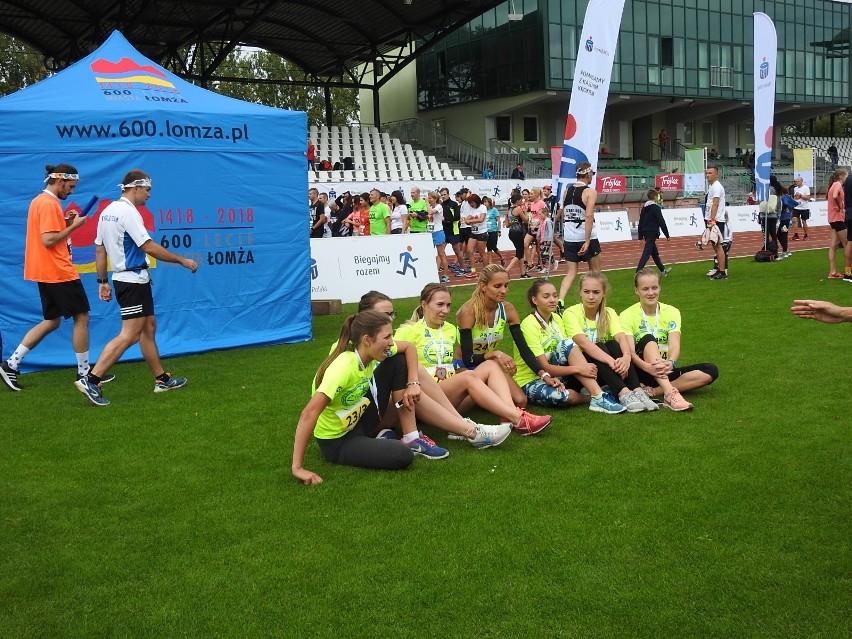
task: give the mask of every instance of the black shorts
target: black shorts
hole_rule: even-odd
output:
[[[58,319],[61,315],[66,319],[89,312],[90,308],[87,296],[80,280],[76,279],[68,282],[52,283],[38,283],[43,312],[43,319],[48,320]]]
[[[842,231],[847,229],[847,223],[844,221],[840,222],[830,222],[829,224],[830,228],[838,232]]]
[[[800,218],[802,220],[806,220],[810,219],[810,209],[793,209],[793,217]]]
[[[463,227],[459,229],[459,237],[461,242],[466,244],[469,239],[470,239],[472,232],[470,227]]]
[[[113,281],[113,285],[116,295],[116,299],[121,309],[121,316],[122,320],[136,319],[142,317],[154,316],[154,304],[153,300],[151,282],[142,284]]]
[[[475,234],[471,233],[471,238],[476,241],[487,242],[488,237],[488,233]]]
[[[592,239],[585,254],[579,256],[578,251],[583,247],[583,242],[564,242],[563,251],[563,256],[566,261],[574,263],[587,262],[594,257],[601,253],[601,247],[598,239]]]

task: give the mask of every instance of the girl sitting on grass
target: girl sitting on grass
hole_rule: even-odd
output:
[[[597,366],[587,362],[580,350],[567,335],[562,318],[556,311],[558,298],[555,286],[545,279],[536,279],[527,293],[527,298],[534,311],[521,322],[522,340],[536,358],[535,367],[531,369],[524,359],[516,357],[517,371],[514,377],[531,403],[546,406],[566,407],[588,403],[591,411],[612,414],[622,413],[626,408],[603,391],[597,383]],[[580,393],[581,387],[586,388],[591,395]]]
[[[566,334],[581,348],[586,359],[597,366],[598,380],[608,386],[628,412],[636,412],[658,410],[657,406],[641,388],[636,371],[631,362],[631,341],[624,333],[615,310],[606,306],[606,300],[609,289],[608,279],[601,272],[591,271],[581,275],[579,281],[581,303],[568,308],[563,315]]]
[[[718,367],[710,363],[703,363],[682,367],[677,366],[681,348],[681,314],[677,308],[659,302],[661,289],[659,274],[649,269],[643,269],[636,273],[634,280],[634,290],[640,301],[624,311],[620,316],[621,326],[633,337],[632,361],[649,396],[663,396],[663,405],[675,411],[691,410],[694,406],[682,398],[681,393],[711,384],[718,376]]]
[[[431,283],[425,286],[421,293],[420,302],[410,321],[399,328],[394,335],[396,339],[414,344],[419,361],[437,381],[451,403],[461,413],[476,405],[510,423],[520,435],[536,434],[550,424],[552,417],[534,415],[513,404],[507,376],[497,367],[485,367],[480,375],[473,371],[455,371],[454,357],[459,338],[457,327],[445,321],[450,311],[451,301],[449,290],[442,284]]]

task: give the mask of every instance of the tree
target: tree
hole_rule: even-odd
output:
[[[36,50],[6,34],[0,34],[0,58],[4,61],[0,68],[0,95],[7,95],[39,81],[49,74],[42,57]]]
[[[324,88],[292,84],[251,84],[221,81],[213,87],[219,93],[247,101],[285,109],[307,111],[309,125],[321,125],[325,123],[325,95]],[[303,70],[296,65],[268,51],[233,51],[216,71],[215,75],[226,77],[253,78],[266,80],[305,81],[306,76]],[[331,88],[332,125],[345,125],[359,121],[358,89]]]

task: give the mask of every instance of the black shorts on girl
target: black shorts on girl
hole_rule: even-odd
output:
[[[564,242],[563,251],[563,256],[566,261],[576,263],[583,262],[587,262],[594,257],[601,253],[601,247],[598,239],[591,239],[586,253],[581,255],[577,252],[583,247],[583,242]]]

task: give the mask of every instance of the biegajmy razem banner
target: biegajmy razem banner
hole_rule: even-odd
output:
[[[776,74],[777,38],[775,27],[770,17],[763,12],[754,12],[754,93],[753,97],[755,148],[755,170],[756,200],[767,201],[769,196],[769,180],[771,173]]]
[[[685,192],[698,193],[702,193],[705,188],[706,150],[704,147],[687,148],[684,153],[685,162],[684,179],[683,187]]]
[[[577,163],[587,161],[596,169],[603,121],[606,107],[613,64],[624,5],[624,0],[590,0],[586,11],[575,69],[568,114],[566,122],[557,189],[560,197],[563,190],[575,180]]]
[[[795,178],[801,177],[805,185],[813,189],[814,183],[814,177],[815,171],[814,167],[815,161],[815,153],[813,148],[793,148],[793,165]]]

